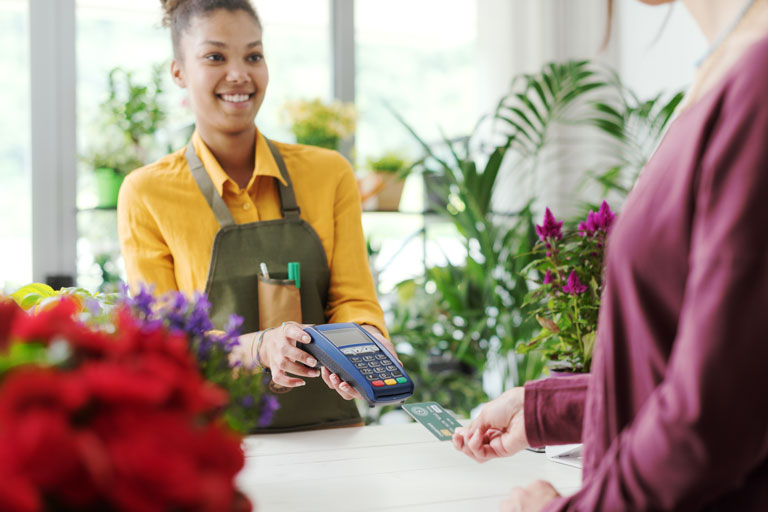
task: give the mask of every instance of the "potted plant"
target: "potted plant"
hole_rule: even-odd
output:
[[[283,108],[283,115],[290,125],[290,129],[296,138],[297,143],[338,150],[341,141],[355,133],[357,115],[353,104],[336,101],[326,103],[316,98],[311,100],[299,100],[287,102]]]
[[[118,67],[112,69],[108,76],[108,96],[99,106],[99,132],[90,146],[83,159],[95,173],[98,206],[104,208],[116,207],[118,191],[124,177],[133,170],[147,163],[147,156],[153,145],[153,135],[162,126],[166,116],[162,103],[163,90],[162,79],[165,68],[161,65],[154,65],[148,84],[137,80],[134,73]]]
[[[361,199],[366,209],[382,211],[398,211],[405,180],[412,168],[410,162],[402,155],[395,151],[389,151],[376,158],[368,158],[367,167],[370,171],[361,181]]]
[[[595,339],[603,280],[603,261],[606,238],[616,216],[604,200],[598,212],[590,211],[585,221],[579,222],[577,230],[562,231],[563,221],[558,222],[550,210],[546,207],[543,224],[535,226],[539,239],[534,247],[534,259],[523,271],[526,276],[532,269],[540,277],[536,281],[538,287],[529,291],[524,305],[536,319],[541,327],[540,333],[531,340],[517,346],[518,352],[525,353],[533,349],[540,350],[549,362],[552,370],[573,373],[589,372]]]
[[[444,183],[434,182],[429,189],[441,198],[434,211],[453,222],[467,247],[464,264],[448,264],[428,269],[424,278],[403,283],[399,291],[412,290],[394,306],[393,339],[412,345],[414,355],[420,352],[452,359],[476,369],[474,376],[462,378],[477,390],[488,361],[494,361],[505,385],[518,385],[540,376],[543,366],[542,351],[558,343],[542,338],[532,345],[529,341],[544,333],[530,311],[534,307],[530,281],[544,281],[545,275],[546,242],[538,240],[530,209],[541,189],[534,179],[543,168],[569,169],[583,160],[574,158],[580,150],[593,157],[595,140],[604,141],[606,172],[587,172],[583,169],[573,169],[618,196],[625,196],[634,175],[662,134],[680,98],[679,94],[664,102],[661,96],[642,102],[619,82],[612,72],[585,60],[546,64],[538,73],[515,78],[510,93],[501,99],[495,112],[481,121],[494,123],[490,130],[472,132],[472,137],[429,143],[422,139],[397,112],[392,111],[425,152],[418,171],[444,177]],[[493,212],[494,204],[502,204],[495,188],[501,176],[514,179],[515,193],[526,206],[515,211]],[[429,363],[407,367],[411,377],[431,386]],[[576,275],[591,291],[575,294],[582,300],[599,296],[591,279],[577,271]],[[443,404],[458,411],[470,407],[460,395]],[[578,230],[559,243],[598,243],[595,238],[578,238]],[[567,272],[559,286],[576,291],[581,287]],[[583,371],[588,370],[589,356],[571,360],[571,366]],[[538,316],[556,323],[561,319],[543,309]],[[409,308],[418,299],[424,299],[429,307]],[[592,301],[592,308],[585,307],[582,313],[596,314],[597,301]],[[574,296],[562,291],[563,307]],[[541,265],[541,276],[535,275],[535,265]],[[569,362],[550,351],[555,360]]]

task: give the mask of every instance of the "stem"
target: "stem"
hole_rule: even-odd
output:
[[[577,299],[575,295],[572,298],[572,304],[574,312],[574,318],[573,322],[576,327],[577,338],[579,346],[580,352],[580,357],[582,364],[583,362],[585,350],[579,324],[579,310],[577,304]]]

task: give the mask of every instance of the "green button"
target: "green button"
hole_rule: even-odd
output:
[[[407,383],[407,379],[403,377],[401,377],[396,379],[398,383]]]

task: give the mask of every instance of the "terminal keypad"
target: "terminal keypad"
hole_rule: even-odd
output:
[[[407,381],[395,365],[394,362],[375,345],[365,345],[356,347],[345,347],[342,351],[360,372],[376,387],[396,385]]]

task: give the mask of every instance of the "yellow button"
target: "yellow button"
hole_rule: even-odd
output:
[[[395,385],[397,383],[395,379],[387,379],[383,382],[388,385]]]
[[[243,205],[243,209],[246,210],[248,210],[250,207],[251,206],[250,203],[244,203]]]

